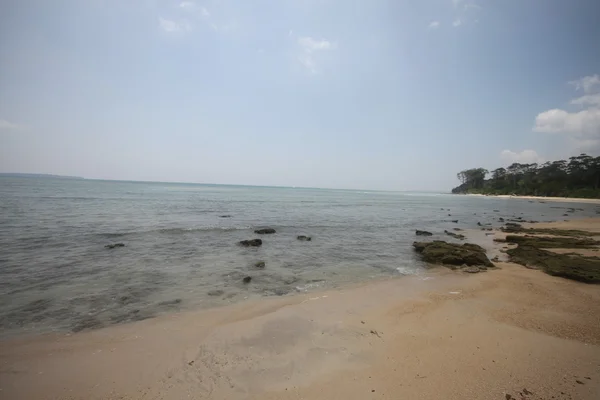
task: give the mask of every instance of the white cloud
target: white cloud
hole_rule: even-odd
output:
[[[182,1],[179,5],[180,8],[191,11],[197,9],[197,4],[192,1]]]
[[[597,75],[588,76],[569,82],[577,90],[582,91],[587,94],[569,101],[571,105],[579,106],[580,110],[575,111],[571,111],[560,109],[553,109],[542,112],[536,116],[535,123],[533,130],[537,132],[563,134],[568,135],[568,138],[573,147],[582,151],[600,151],[600,77]]]
[[[600,93],[596,93],[598,94],[590,94],[571,100],[571,104],[575,105],[586,106],[596,106],[600,107]]]
[[[505,164],[520,163],[543,163],[544,159],[538,155],[536,151],[532,150],[524,150],[520,152],[516,152],[509,150],[504,150],[500,153],[500,157]]]
[[[318,72],[318,70],[315,58],[315,53],[325,51],[331,50],[336,48],[336,44],[327,40],[317,40],[313,38],[309,37],[300,37],[298,40],[298,44],[301,48],[301,52],[298,58],[299,62],[312,73],[314,74]]]
[[[600,76],[596,74],[591,76],[586,76],[582,78],[568,82],[572,85],[578,90],[583,89],[584,93],[590,93],[594,91],[596,85],[600,85]]]
[[[573,134],[577,136],[589,136],[600,135],[600,108],[590,108],[577,112],[570,112],[560,109],[553,109],[540,113],[536,118],[534,129],[536,132],[555,133],[564,133]]]
[[[159,16],[159,25],[162,30],[168,33],[183,33],[191,31],[192,27],[188,21],[184,20],[177,21],[173,20],[166,19]]]
[[[462,20],[460,19],[455,19],[452,24],[454,28],[455,27],[460,27],[458,26],[462,25]]]
[[[310,37],[302,37],[298,39],[299,45],[308,52],[312,52],[318,50],[327,50],[332,48],[336,45],[326,40],[316,40]]]
[[[436,29],[440,26],[440,22],[438,21],[433,21],[427,26],[431,29]]]
[[[21,125],[14,123],[12,123],[6,120],[0,119],[0,130],[21,130],[25,128]]]

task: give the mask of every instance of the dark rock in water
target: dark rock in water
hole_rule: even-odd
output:
[[[434,235],[430,232],[421,230],[416,230],[415,233],[416,235],[423,236],[431,236]]]
[[[444,232],[445,234],[450,236],[456,239],[463,240],[465,239],[465,236],[461,234],[457,234],[446,230]]]
[[[276,233],[276,230],[272,228],[264,228],[262,229],[258,229],[254,231],[254,233],[259,234],[272,234]]]
[[[260,261],[258,262],[257,262],[253,265],[257,268],[261,268],[259,269],[265,268],[266,264],[264,261]]]
[[[207,293],[210,296],[222,296],[224,293],[224,291],[222,290],[212,290]]]
[[[460,222],[457,220],[452,220],[451,222],[456,223]]]
[[[509,243],[519,244],[521,246],[530,246],[544,249],[553,248],[594,248],[599,244],[596,240],[589,238],[563,237],[547,237],[531,236],[527,235],[523,236],[517,235],[507,235],[505,240]]]
[[[140,321],[151,318],[155,315],[150,313],[142,311],[138,309],[135,309],[124,313],[111,316],[110,319],[112,323],[120,323],[129,322]]]
[[[310,241],[313,239],[310,236],[300,235],[298,237],[297,235],[297,240],[304,241]]]
[[[569,214],[564,214],[561,216],[569,216]]]
[[[242,281],[246,284],[251,282],[252,278],[251,276],[247,276],[245,277],[244,277]]]
[[[448,216],[451,216],[451,214],[448,214]]]
[[[514,233],[523,231],[523,229],[522,225],[518,223],[508,222],[507,222],[504,227],[501,228],[502,231],[508,233]]]
[[[492,210],[495,212],[499,212],[499,210]]]
[[[454,231],[463,231],[463,229],[459,228],[453,228]]]
[[[92,316],[86,316],[77,322],[77,323],[72,329],[73,332],[79,332],[84,330],[97,329],[103,327],[104,325],[101,321]]]
[[[477,222],[478,227],[479,226],[482,226],[481,222]]]
[[[500,261],[498,257],[499,256],[496,256],[490,260],[493,262],[498,262]]]
[[[233,216],[229,215],[220,215],[219,218],[230,218]]]
[[[500,222],[505,222],[504,218],[501,217],[497,220]]]
[[[486,256],[485,251],[481,246],[475,244],[467,243],[461,245],[459,244],[448,243],[443,241],[434,241],[432,242],[414,242],[413,246],[417,252],[421,254],[423,260],[430,263],[448,265],[452,268],[460,268],[463,264],[467,266],[478,266],[495,267]]]
[[[111,244],[105,245],[105,248],[112,249],[120,247],[125,247],[125,244],[123,243],[114,243],[116,244]]]
[[[239,244],[245,247],[257,247],[262,245],[262,240],[260,239],[252,239],[250,240],[244,240],[239,242]]]
[[[180,298],[172,300],[164,301],[157,304],[160,306],[174,306],[180,304],[182,301],[182,299],[178,299]]]

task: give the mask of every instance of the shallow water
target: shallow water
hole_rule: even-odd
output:
[[[425,266],[416,259],[411,247],[416,228],[436,232],[434,238],[450,239],[442,233],[446,228],[478,228],[477,222],[499,226],[498,217],[544,221],[596,215],[596,205],[434,194],[161,183],[124,182],[0,176],[0,327],[4,337],[16,334],[89,329],[151,317],[165,312],[224,304],[255,296],[284,295],[375,279],[423,273]],[[260,248],[244,248],[237,245],[237,241],[258,237],[265,243]],[[258,236],[252,232],[258,227],[274,227],[278,233]],[[296,235],[310,235],[312,242],[297,241]],[[125,243],[123,248],[106,249],[105,244]],[[266,261],[266,269],[255,269],[256,261]],[[241,281],[246,275],[253,278],[248,285]]]

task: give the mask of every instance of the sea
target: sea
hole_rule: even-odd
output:
[[[434,232],[432,239],[454,240],[444,234],[444,230],[502,226],[499,218],[521,218],[525,220],[548,221],[597,216],[597,205],[431,193],[400,192],[146,182],[135,182],[0,175],[0,337],[7,337],[54,332],[76,332],[155,317],[162,314],[218,306],[264,296],[286,296],[381,279],[399,279],[407,275],[426,275],[428,267],[417,258],[411,246],[417,229]],[[240,240],[262,238],[261,247],[242,247]],[[253,230],[266,227],[275,228],[276,234],[258,236]],[[311,236],[311,241],[298,241],[298,235]],[[257,262],[265,262],[264,268],[256,268]],[[120,242],[124,247],[106,248]]]

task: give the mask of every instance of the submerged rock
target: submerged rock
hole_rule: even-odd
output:
[[[539,248],[594,248],[599,244],[596,240],[589,238],[561,237],[547,237],[531,236],[527,235],[523,236],[517,235],[507,235],[505,239],[508,243],[518,244],[524,246],[531,246]]]
[[[207,293],[210,296],[222,296],[224,293],[224,291],[222,290],[212,290]]]
[[[460,222],[457,220],[452,220],[451,222],[456,223]]]
[[[434,235],[430,232],[422,230],[416,230],[415,233],[416,235],[421,236],[431,236]]]
[[[245,247],[257,247],[262,245],[262,240],[260,239],[252,239],[250,240],[244,240],[239,242],[239,244]]]
[[[254,231],[254,233],[259,234],[272,234],[276,233],[276,230],[272,228],[264,228],[262,229],[258,229]]]
[[[254,264],[255,268],[257,268],[261,269],[265,268],[266,264],[264,261],[259,261]]]
[[[233,216],[229,215],[220,215],[219,218],[230,218]]]
[[[298,237],[297,235],[297,240],[304,241],[310,241],[313,239],[310,236],[300,235]]]
[[[521,232],[523,229],[522,225],[518,223],[508,222],[507,222],[504,227],[501,228],[502,231],[508,233],[514,233]]]
[[[125,247],[125,244],[123,243],[113,243],[115,244],[111,244],[105,245],[105,248],[112,249],[120,247]]]
[[[242,281],[246,284],[251,282],[252,278],[251,276],[247,276],[245,277],[244,277]]]
[[[501,217],[497,220],[500,222],[505,222],[504,218]]]
[[[463,240],[465,239],[465,236],[461,234],[457,234],[446,230],[444,232],[445,234],[450,236],[456,239]]]
[[[459,268],[463,265],[470,266],[474,266],[495,267],[486,256],[485,251],[481,246],[475,244],[467,243],[461,245],[450,243],[443,241],[434,241],[432,242],[414,242],[413,246],[417,252],[421,254],[423,260],[430,263],[437,264],[447,265],[454,269]]]

